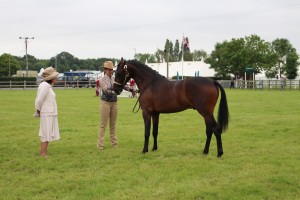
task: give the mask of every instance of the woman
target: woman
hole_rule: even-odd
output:
[[[43,82],[38,86],[37,96],[35,100],[35,106],[36,110],[35,115],[36,117],[40,117],[40,125],[39,134],[41,141],[41,148],[40,153],[42,157],[46,157],[47,153],[48,143],[52,141],[59,140],[60,138],[58,123],[58,113],[57,109],[56,96],[52,89],[52,85],[57,82],[57,76],[60,74],[52,67],[47,67],[42,74],[43,78]]]
[[[98,136],[98,142],[97,146],[99,150],[103,150],[104,148],[104,140],[105,130],[108,122],[109,120],[110,134],[110,139],[112,147],[117,147],[116,126],[117,113],[118,113],[117,95],[113,90],[114,79],[112,75],[113,75],[113,63],[110,61],[106,61],[104,64],[104,75],[100,80],[100,87],[102,91],[100,107],[100,113],[101,117],[100,122],[100,126]]]

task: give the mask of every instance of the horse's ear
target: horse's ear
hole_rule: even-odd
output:
[[[120,62],[121,63],[125,62],[124,61],[122,56]]]

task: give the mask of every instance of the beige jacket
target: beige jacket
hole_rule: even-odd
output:
[[[37,96],[35,100],[35,108],[40,111],[40,116],[57,116],[58,114],[58,112],[56,100],[56,96],[52,89],[52,87],[49,83],[45,82],[43,82],[38,86]]]

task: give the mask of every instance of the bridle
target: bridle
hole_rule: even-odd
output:
[[[125,75],[123,83],[119,83],[115,81],[114,83],[117,85],[124,87],[126,83],[126,81],[130,74],[127,69],[127,65],[124,65]],[[135,111],[136,106],[139,101],[140,96],[139,96],[136,103],[135,103],[134,107],[132,111],[133,113],[137,113],[140,109],[141,108],[139,104],[139,108]]]
[[[127,69],[127,65],[124,65],[124,69],[126,74],[125,75],[123,83],[119,83],[115,81],[114,83],[117,85],[121,86],[125,86],[127,78],[128,78],[130,74]]]

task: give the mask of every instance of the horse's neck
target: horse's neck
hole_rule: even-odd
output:
[[[149,70],[144,70],[146,71],[135,69],[133,74],[131,74],[135,77],[132,77],[135,81],[140,91],[142,92],[150,86],[155,81],[159,80],[164,79],[164,78],[156,74],[155,74],[154,70],[153,72]],[[167,80],[166,78],[165,80]]]

